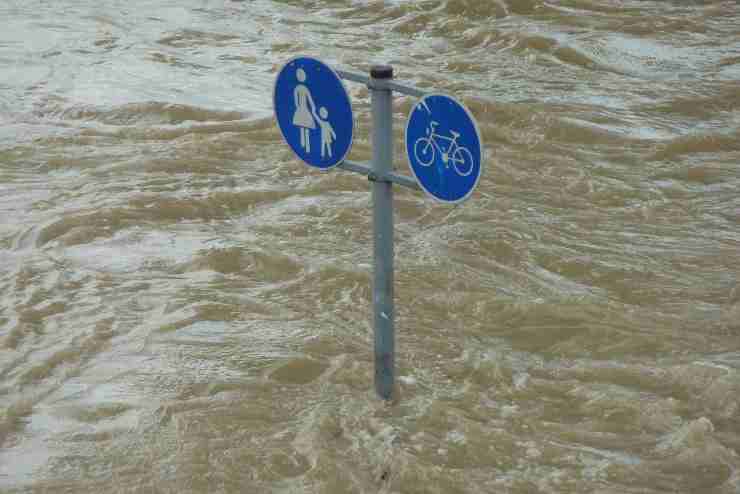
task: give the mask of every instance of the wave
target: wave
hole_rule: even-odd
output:
[[[243,112],[206,109],[201,107],[157,101],[131,103],[111,108],[102,108],[91,106],[73,106],[69,108],[55,108],[58,104],[35,111],[37,117],[50,117],[62,120],[89,121],[118,126],[144,123],[151,124],[165,124],[174,125],[186,122],[228,122],[242,120],[249,116]]]
[[[140,196],[130,200],[127,207],[116,207],[91,211],[83,211],[67,215],[41,228],[36,236],[36,245],[41,246],[58,239],[65,245],[76,245],[89,242],[98,237],[108,237],[116,232],[126,228],[150,222],[167,222],[187,220],[202,220],[221,219],[247,210],[258,204],[278,201],[292,194],[290,191],[268,190],[266,191],[216,192],[205,198],[177,198],[157,196]]]
[[[643,112],[674,115],[702,119],[714,119],[726,112],[740,111],[740,88],[735,82],[725,86],[721,86],[714,90],[715,94],[708,95],[704,94],[692,94],[685,96],[681,96],[665,100],[657,104],[642,105],[637,108]]]
[[[650,157],[651,160],[668,160],[677,158],[684,155],[703,153],[722,153],[740,151],[740,129],[736,129],[734,132],[726,133],[705,133],[683,136],[673,139],[666,144],[662,145],[659,150]]]
[[[175,271],[180,272],[196,271],[205,269],[225,274],[232,274],[249,272],[255,274],[261,279],[276,281],[283,281],[296,278],[303,267],[290,257],[266,252],[247,252],[242,248],[236,247],[209,249],[198,254],[193,261],[178,267]]]
[[[236,44],[241,39],[240,36],[189,29],[182,29],[166,35],[159,39],[158,43],[169,47],[182,48],[193,46],[199,47],[205,45],[209,46],[222,47]]]

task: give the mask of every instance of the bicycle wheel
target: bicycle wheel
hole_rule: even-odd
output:
[[[461,176],[468,176],[473,170],[474,163],[472,154],[466,147],[459,147],[452,153],[451,160],[455,171]]]
[[[433,143],[429,138],[422,137],[417,139],[414,145],[414,155],[419,164],[426,167],[430,166],[434,160],[435,156],[435,149]]]

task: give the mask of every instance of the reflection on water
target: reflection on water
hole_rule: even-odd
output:
[[[735,2],[478,1],[370,2],[128,2],[6,2],[0,10],[0,218],[0,488],[5,492],[177,491],[182,492],[737,492],[740,442],[740,290],[737,286],[740,236],[738,45],[740,12]],[[471,201],[453,208],[433,204],[422,195],[401,189],[396,194],[396,281],[399,399],[389,406],[373,396],[369,195],[366,180],[341,171],[317,173],[296,162],[272,120],[272,88],[277,67],[299,53],[317,56],[339,67],[365,72],[374,63],[393,63],[398,79],[459,97],[475,113],[487,150],[486,174]],[[348,83],[357,119],[353,159],[369,157],[369,92]],[[408,174],[402,153],[404,121],[415,100],[399,96],[394,103],[397,169]]]

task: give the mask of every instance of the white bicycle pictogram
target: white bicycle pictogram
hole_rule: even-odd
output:
[[[418,138],[415,142],[414,147],[414,154],[419,164],[426,167],[431,166],[435,158],[438,151],[446,168],[450,167],[450,161],[454,169],[457,174],[464,177],[470,175],[474,167],[474,162],[472,154],[469,149],[458,144],[457,140],[461,134],[453,130],[449,130],[452,137],[436,134],[435,129],[440,123],[431,120],[430,126],[426,130],[427,136]],[[443,150],[438,141],[443,140],[450,142],[446,150]]]

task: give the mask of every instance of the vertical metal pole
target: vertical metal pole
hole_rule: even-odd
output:
[[[394,326],[393,275],[394,255],[393,192],[391,182],[375,180],[372,187],[373,209],[374,263],[373,298],[375,353],[375,388],[380,397],[387,400],[391,399],[394,386],[394,359],[395,341]],[[391,66],[373,66],[370,71],[371,79],[370,83],[372,116],[372,169],[376,176],[382,177],[384,173],[391,172],[393,160],[392,103],[392,90],[373,86],[375,81],[393,79],[393,70]]]

